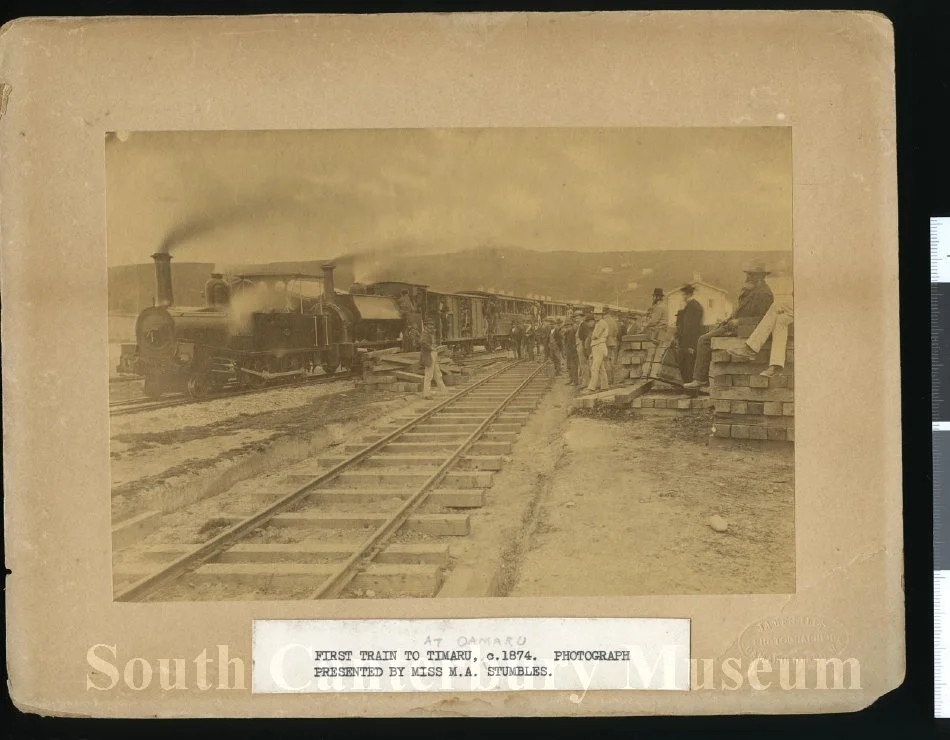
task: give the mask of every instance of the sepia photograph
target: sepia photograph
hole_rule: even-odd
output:
[[[791,131],[788,127],[689,128],[685,127],[153,132],[109,132],[106,139],[111,496],[114,599],[120,601],[332,599],[793,593],[795,589]]]
[[[8,688],[20,711],[76,717],[304,717],[724,715],[858,711],[901,684],[905,656],[894,36],[886,18],[856,12],[447,13],[25,19],[0,33],[3,174],[0,178]]]

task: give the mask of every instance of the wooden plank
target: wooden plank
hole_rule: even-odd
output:
[[[421,383],[424,381],[424,376],[404,371],[393,371],[392,376],[397,379],[408,382]]]
[[[112,532],[112,545],[114,549],[124,548],[134,544],[158,528],[161,522],[161,511],[147,511],[113,525]]]
[[[438,598],[479,598],[496,596],[498,592],[498,573],[487,569],[459,568],[452,572],[441,589],[438,593]]]
[[[367,352],[364,356],[373,359],[387,355],[390,355],[398,353],[401,351],[397,346],[389,348]]]

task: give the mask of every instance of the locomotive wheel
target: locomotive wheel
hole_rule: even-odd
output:
[[[146,371],[143,390],[146,396],[150,398],[159,398],[162,394],[163,389],[160,374],[156,372]]]
[[[339,351],[335,348],[327,352],[321,359],[321,366],[327,375],[332,375],[339,369],[340,363]]]
[[[199,399],[207,395],[211,385],[210,380],[206,375],[198,375],[190,377],[187,383],[187,391],[189,396],[194,399]]]

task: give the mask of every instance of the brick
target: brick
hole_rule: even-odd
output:
[[[747,403],[747,413],[754,415],[762,415],[764,412],[764,402],[751,401]]]
[[[657,398],[654,402],[654,408],[668,408],[668,402],[667,404],[668,399],[664,398]]]
[[[748,439],[750,436],[750,427],[747,425],[732,425],[731,432],[731,437],[737,439]]]
[[[790,441],[794,442],[795,437],[794,436],[794,427],[790,427],[786,429],[786,434],[788,441]]]
[[[786,440],[786,429],[783,427],[768,427],[767,435],[769,440],[773,440],[782,441]]]
[[[716,350],[711,353],[711,363],[729,363],[735,360],[727,351],[723,350]]]
[[[782,402],[764,402],[764,414],[770,416],[782,416]]]
[[[637,408],[641,408],[643,399],[641,398],[635,398],[632,402],[632,407]]]
[[[777,375],[769,378],[769,388],[788,388],[788,380],[787,376],[781,375]]]
[[[743,401],[757,401],[794,402],[794,394],[792,390],[786,389],[752,388],[752,387],[735,386],[731,388],[716,389],[713,393],[716,398]]]
[[[794,351],[790,349],[786,351],[786,364],[793,364],[794,362]]]
[[[786,376],[787,380],[787,388],[790,389],[794,389],[794,376],[792,375],[788,375],[790,376]]]
[[[767,433],[768,429],[763,426],[753,425],[749,427],[749,431],[750,439],[756,439],[763,440],[767,439]]]
[[[758,375],[750,375],[750,387],[759,388],[769,388],[769,378]]]
[[[655,405],[655,399],[649,398],[642,398],[642,408],[653,408]]]
[[[726,414],[730,413],[731,405],[731,401],[724,399],[714,399],[714,405],[716,413],[722,414]]]
[[[788,403],[783,403],[783,416],[794,416],[794,404],[790,402],[786,402]]]
[[[733,376],[729,375],[720,375],[712,378],[714,387],[731,387],[733,384]]]
[[[676,399],[676,408],[683,409],[687,409],[691,408],[691,399],[687,398],[682,399]]]
[[[727,438],[731,436],[731,425],[727,424],[721,424],[717,423],[713,428],[713,436]]]
[[[732,375],[732,382],[733,386],[746,387],[750,386],[750,375]]]
[[[748,407],[747,402],[743,401],[731,401],[730,409],[730,413],[737,414],[744,414],[748,413]]]

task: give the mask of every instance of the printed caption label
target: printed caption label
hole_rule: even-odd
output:
[[[686,619],[501,618],[497,619],[401,620],[259,620],[253,622],[253,693],[386,692],[459,692],[549,690],[584,692],[591,690],[690,690],[690,621]]]

